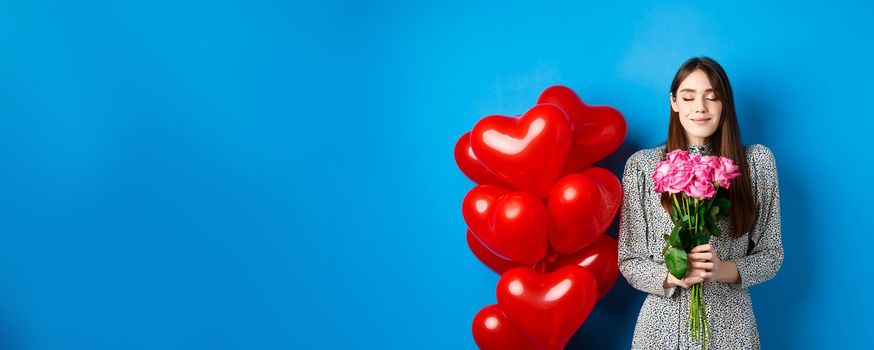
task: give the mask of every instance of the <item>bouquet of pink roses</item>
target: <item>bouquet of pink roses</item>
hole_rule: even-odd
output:
[[[657,164],[652,175],[657,193],[669,192],[672,200],[671,216],[674,226],[670,234],[664,236],[666,243],[663,253],[666,265],[671,274],[678,279],[683,279],[688,269],[687,253],[697,246],[709,243],[711,236],[720,236],[721,232],[715,223],[719,220],[725,220],[732,203],[727,198],[715,195],[719,188],[729,189],[730,180],[740,175],[738,168],[730,158],[692,154],[678,149],[667,154],[666,159]],[[689,318],[690,331],[693,338],[698,341],[706,348],[706,341],[710,333],[702,287],[700,283],[691,286],[691,294]]]

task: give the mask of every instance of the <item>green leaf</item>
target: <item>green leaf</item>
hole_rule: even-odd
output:
[[[703,244],[707,244],[710,240],[710,236],[711,234],[707,226],[703,227],[701,231],[693,234],[694,246],[702,245]]]
[[[664,255],[666,265],[671,274],[678,279],[682,279],[685,275],[688,268],[688,264],[686,252],[684,250],[674,247],[669,247],[666,251]]]
[[[679,239],[679,244],[678,248],[681,248],[686,251],[690,251],[693,247],[692,244],[691,231],[685,226],[681,226],[681,227],[678,233]]]
[[[718,237],[722,235],[722,233],[721,231],[715,223],[712,223],[710,226],[710,230],[713,235],[714,236]]]
[[[709,211],[708,216],[709,219],[713,222],[715,222],[717,219],[717,214],[721,213],[720,212],[720,207],[718,206],[712,206]]]
[[[681,245],[680,235],[681,231],[685,228],[681,225],[675,225],[667,239],[668,242],[670,246],[679,248],[683,247]]]
[[[722,196],[715,196],[714,199],[713,205],[719,207],[719,212],[724,213],[722,214],[728,213],[731,206],[731,201],[728,199]]]
[[[715,218],[711,217],[711,215],[707,214],[709,215],[705,215],[704,220],[704,224],[707,225],[711,225],[715,222]],[[708,212],[709,213],[713,211]]]
[[[676,207],[672,205],[670,214],[671,216],[672,222],[676,222],[679,218],[679,213]]]

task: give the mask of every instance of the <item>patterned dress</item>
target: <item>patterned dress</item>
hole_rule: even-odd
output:
[[[651,176],[656,164],[664,158],[666,145],[638,151],[627,160],[622,181],[624,193],[620,219],[618,262],[619,269],[631,286],[647,294],[638,316],[632,343],[632,349],[697,349],[701,346],[690,337],[688,322],[690,291],[679,287],[667,289],[662,287],[668,273],[661,251],[665,244],[663,236],[671,231],[673,224],[668,213],[662,207]],[[745,146],[745,153],[750,172],[752,186],[756,202],[757,218],[751,231],[736,239],[731,238],[733,231],[725,220],[717,223],[723,234],[719,237],[712,237],[711,244],[717,256],[724,261],[731,260],[736,262],[741,281],[737,284],[709,281],[704,283],[704,295],[711,335],[707,342],[707,349],[760,349],[760,341],[750,295],[747,289],[774,277],[782,264],[783,256],[778,179],[775,159],[770,149],[760,144]],[[689,153],[707,155],[712,154],[712,145],[689,146]]]

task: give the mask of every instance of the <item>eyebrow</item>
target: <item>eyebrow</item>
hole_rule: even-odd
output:
[[[696,92],[696,90],[687,88],[679,91],[680,92]],[[706,92],[711,92],[715,91],[711,88],[709,89],[703,90]]]

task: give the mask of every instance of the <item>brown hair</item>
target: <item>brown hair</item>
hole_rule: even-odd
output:
[[[729,191],[721,187],[719,194],[724,195],[727,191],[727,198],[732,201],[729,217],[733,230],[732,238],[739,238],[752,229],[756,215],[755,205],[746,157],[741,143],[740,134],[734,103],[732,90],[726,73],[722,67],[715,61],[707,57],[694,57],[683,63],[676,74],[670,86],[671,97],[675,100],[680,83],[696,70],[701,70],[706,74],[713,88],[717,99],[722,101],[722,114],[720,120],[720,124],[708,140],[714,148],[714,154],[732,159],[738,167],[742,175],[733,179]],[[670,108],[670,116],[666,146],[666,152],[677,149],[687,149],[688,143],[684,129],[679,120],[679,113]],[[662,206],[669,211],[671,206],[670,195],[666,192],[661,195]]]

